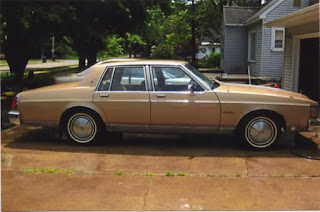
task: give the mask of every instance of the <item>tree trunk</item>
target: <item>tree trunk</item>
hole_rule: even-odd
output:
[[[78,53],[79,59],[79,69],[81,69],[85,67],[85,60],[86,58],[84,52],[80,50]]]
[[[6,59],[10,68],[10,72],[14,74],[16,81],[22,81],[25,69],[27,64],[30,57],[30,47],[33,46],[32,39],[29,38],[20,21],[17,15],[20,11],[15,7],[11,5],[8,6],[4,11],[5,15],[7,19],[6,36],[3,42],[3,50],[6,56]]]
[[[26,57],[22,55],[12,54],[8,52],[6,52],[6,59],[10,68],[10,72],[13,73],[16,81],[22,81],[24,75],[25,69],[29,59]]]
[[[96,63],[97,59],[97,52],[95,51],[92,52],[91,51],[88,57],[88,66],[90,66]]]

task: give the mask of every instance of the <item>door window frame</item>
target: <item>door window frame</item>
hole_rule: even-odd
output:
[[[114,66],[106,67],[101,76],[96,87],[95,92],[98,93],[107,92],[120,93],[133,92],[137,93],[144,92],[148,92],[149,90],[149,84],[147,74],[147,70],[145,65],[121,65],[117,66]],[[116,68],[141,68],[142,66],[144,73],[145,86],[146,90],[142,91],[134,91],[130,90],[120,91],[113,91],[111,90],[114,78],[114,76]],[[110,84],[108,90],[102,91],[100,91],[98,90],[103,79],[107,73],[107,70],[112,68],[112,74],[110,80]]]
[[[202,89],[202,91],[194,91],[194,93],[201,93],[205,92],[206,88],[194,77],[189,74],[188,71],[185,70],[183,66],[173,65],[149,65],[148,68],[150,76],[151,91],[158,93],[191,93],[188,91],[156,91],[155,89],[155,85],[153,73],[152,69],[153,67],[166,68],[177,68],[181,69],[184,73],[197,83]]]

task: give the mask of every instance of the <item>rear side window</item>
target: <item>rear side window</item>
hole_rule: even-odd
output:
[[[113,78],[111,87],[111,91],[146,91],[145,77],[144,68],[142,67],[116,67],[115,70]]]
[[[104,76],[103,79],[102,79],[98,89],[98,91],[109,91],[111,80],[111,79],[113,68],[108,68],[107,71],[106,71]]]

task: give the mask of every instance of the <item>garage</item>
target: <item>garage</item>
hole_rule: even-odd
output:
[[[319,38],[311,38],[307,39],[300,39],[300,56],[299,79],[299,91],[307,96],[312,99],[320,102],[320,91],[319,56]]]
[[[318,3],[269,22],[265,24],[268,27],[285,27],[285,58],[282,82],[282,88],[304,94],[316,101],[320,102],[320,84],[319,61],[319,39],[320,35],[319,30],[319,3]]]

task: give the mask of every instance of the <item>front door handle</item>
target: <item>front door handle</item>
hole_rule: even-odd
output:
[[[109,97],[109,94],[100,94],[100,97],[105,98],[105,97]]]
[[[160,93],[161,94],[156,94],[156,97],[161,98],[165,98],[166,96],[166,94]]]

